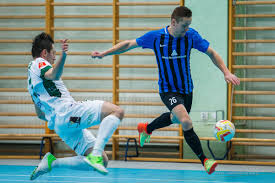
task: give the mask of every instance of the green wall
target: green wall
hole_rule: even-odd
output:
[[[207,55],[195,50],[193,50],[191,57],[191,67],[194,84],[194,93],[193,106],[191,114],[195,131],[197,132],[199,136],[212,136],[213,126],[215,124],[214,111],[223,110],[226,119],[227,103],[227,86],[222,72],[215,66]],[[228,44],[227,46],[228,32],[228,2],[225,0],[210,0],[206,1],[198,0],[186,0],[185,5],[191,9],[193,13],[193,20],[190,27],[195,28],[201,35],[204,38],[210,42],[210,46],[220,54],[227,66],[227,52]],[[218,156],[222,156],[225,151],[225,143],[211,142],[211,146],[215,146],[215,154]],[[185,158],[195,158],[195,154],[191,153],[191,149],[185,144],[184,148]],[[208,120],[204,121],[201,118],[201,112],[208,112]],[[207,155],[209,156],[205,140],[202,142],[203,148]],[[216,119],[221,121],[222,116],[219,112]]]
[[[222,110],[226,111],[227,87],[226,83],[224,80],[223,73],[215,66],[207,55],[199,52],[196,50],[194,48],[191,57],[191,64],[192,73],[194,81],[195,88],[194,93],[194,110],[208,111],[215,110]],[[227,7],[227,1],[213,0],[208,1],[192,0],[186,0],[186,6],[190,8],[193,12],[193,21],[191,27],[195,28],[202,36],[210,42],[210,47],[214,48],[222,57],[227,66],[227,34],[228,30],[227,21],[228,14]],[[208,11],[212,9],[214,11]]]

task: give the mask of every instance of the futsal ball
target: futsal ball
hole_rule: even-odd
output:
[[[234,124],[227,120],[221,120],[217,122],[214,127],[214,135],[218,141],[225,142],[229,141],[234,137],[235,133],[235,128]]]

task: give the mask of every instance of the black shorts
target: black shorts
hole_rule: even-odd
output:
[[[193,94],[191,93],[187,94],[183,94],[174,92],[166,92],[164,93],[160,93],[160,95],[161,99],[166,106],[170,111],[176,106],[180,104],[183,104],[185,107],[188,113],[190,112],[192,104],[192,98]]]

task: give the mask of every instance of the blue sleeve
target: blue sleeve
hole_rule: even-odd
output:
[[[194,31],[193,34],[193,48],[194,48],[204,53],[206,52],[210,44],[207,40],[203,39],[197,31]]]
[[[142,36],[136,39],[136,41],[139,47],[140,45],[143,49],[146,48],[154,49],[153,45],[154,39],[155,36],[154,31],[149,31],[151,32],[148,32]]]

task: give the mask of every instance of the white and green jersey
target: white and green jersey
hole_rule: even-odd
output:
[[[45,113],[45,116],[48,122],[48,127],[53,130],[54,124],[54,120],[57,113],[61,113],[65,111],[69,108],[72,103],[75,103],[75,100],[71,96],[68,90],[61,79],[57,80],[49,80],[45,79],[44,74],[53,66],[49,62],[42,58],[37,58],[33,61],[31,61],[28,67],[28,89],[33,101],[41,110],[41,111]]]

